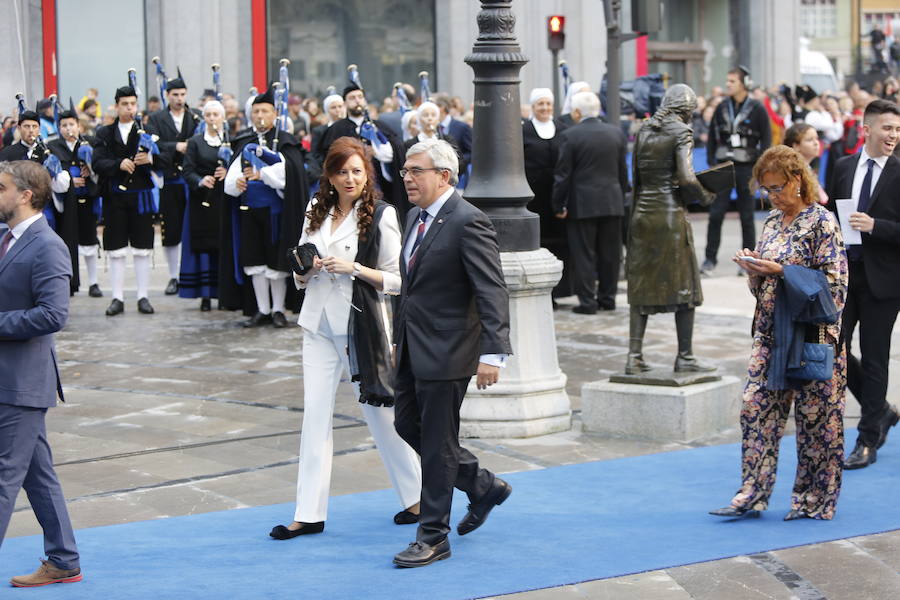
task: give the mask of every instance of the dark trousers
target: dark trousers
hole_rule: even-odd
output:
[[[44,532],[44,549],[49,561],[59,568],[67,570],[79,567],[79,556],[63,493],[54,469],[45,426],[45,408],[33,408],[0,404],[0,544],[5,536],[19,490],[24,488],[35,515]]]
[[[742,237],[742,247],[753,250],[756,246],[756,240],[754,218],[754,199],[749,189],[749,183],[752,176],[753,164],[735,163],[735,180],[737,192],[737,206],[740,217]],[[707,235],[706,258],[714,263],[717,263],[717,255],[721,241],[721,231],[724,218],[730,202],[731,189],[718,193],[710,208]]]
[[[182,234],[186,201],[186,185],[178,183],[166,183],[160,191],[161,234],[163,246],[167,247],[178,245],[182,240]]]
[[[869,286],[862,261],[850,261],[848,292],[842,318],[842,337],[846,345],[848,360],[848,387],[861,406],[861,418],[858,425],[858,441],[870,447],[877,446],[889,406],[886,399],[892,330],[900,308],[900,299],[878,299],[873,296]],[[852,338],[857,325],[859,329],[860,359],[850,353]]]
[[[417,540],[433,546],[445,539],[450,530],[449,521],[454,487],[464,491],[472,502],[479,500],[490,490],[494,480],[494,474],[479,467],[477,458],[459,444],[460,409],[470,377],[455,380],[435,381],[416,379],[413,374],[408,353],[404,345],[395,383],[395,430],[421,457],[423,487],[421,497],[419,525],[417,532]]]
[[[614,308],[621,262],[622,246],[621,217],[596,217],[583,219],[566,219],[566,228],[569,250],[570,279],[573,291],[577,295],[580,305],[592,308]]]

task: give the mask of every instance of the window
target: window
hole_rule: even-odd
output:
[[[811,39],[837,37],[837,0],[801,0],[801,27],[802,35]]]
[[[423,70],[429,71],[434,81],[435,51],[435,0],[267,0],[269,79],[277,79],[279,60],[284,57],[290,59],[291,90],[306,95],[322,96],[328,87],[333,85],[340,92],[348,83],[347,66],[352,63],[358,65],[359,73],[370,103],[379,104],[384,97],[390,95],[395,81],[408,82],[418,89],[418,73]],[[298,68],[301,61],[307,65],[306,70]]]

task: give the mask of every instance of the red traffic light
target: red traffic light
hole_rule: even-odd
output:
[[[565,17],[560,15],[554,15],[549,17],[548,18],[548,29],[550,33],[563,33],[564,29],[565,21]]]

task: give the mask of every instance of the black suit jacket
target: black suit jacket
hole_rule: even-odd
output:
[[[127,173],[119,168],[121,161],[126,158],[133,159],[139,146],[139,135],[135,126],[131,127],[127,140],[123,140],[118,129],[118,117],[112,124],[99,127],[96,132],[91,169],[100,176],[100,193],[110,197],[114,193],[120,193],[116,187],[119,183],[129,180]],[[153,189],[154,184],[150,176],[152,165],[141,165],[136,168],[128,186],[129,191]]]
[[[168,108],[154,112],[149,116],[146,128],[147,132],[159,136],[157,143],[161,153],[154,158],[155,167],[162,170],[165,178],[172,178],[180,176],[184,155],[176,151],[177,142],[186,142],[193,136],[197,126],[201,120],[190,108],[186,107],[183,117],[181,131],[177,130]]]
[[[554,175],[552,203],[554,212],[559,213],[567,209],[569,219],[579,219],[616,216],[624,216],[625,193],[628,189],[626,158],[627,146],[624,134],[621,130],[596,118],[588,118],[560,133],[560,148]]]
[[[870,234],[862,233],[862,241],[863,259],[867,281],[873,295],[879,299],[900,298],[900,160],[894,156],[890,156],[887,161],[870,198],[869,208],[866,212],[875,219],[875,226]],[[835,211],[835,200],[851,198],[854,177],[861,153],[841,158],[835,163],[833,178],[827,192],[829,199],[828,209]]]
[[[509,336],[509,307],[508,294],[503,277],[496,234],[488,217],[454,192],[432,222],[416,253],[417,258],[412,272],[408,273],[403,254],[400,259],[402,284],[399,306],[395,314],[394,339],[399,357],[407,350],[413,374],[417,379],[445,381],[467,378],[476,373],[479,357],[484,354],[512,354]],[[402,249],[414,232],[420,209],[416,207],[407,216]]]

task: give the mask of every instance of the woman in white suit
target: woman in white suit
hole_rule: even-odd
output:
[[[293,523],[274,527],[269,536],[286,540],[300,535],[323,532],[327,513],[333,453],[332,420],[336,392],[344,371],[350,375],[366,421],[403,508],[394,518],[395,524],[417,523],[421,488],[421,468],[416,453],[394,430],[393,390],[390,384],[390,325],[385,304],[386,295],[399,295],[401,283],[399,268],[401,234],[395,208],[379,200],[371,161],[366,158],[366,149],[356,138],[342,137],[333,143],[324,162],[321,185],[306,214],[299,245],[313,243],[320,257],[304,276],[294,275],[298,287],[307,289],[298,323],[303,329],[304,416],[301,436],[296,508]]]

